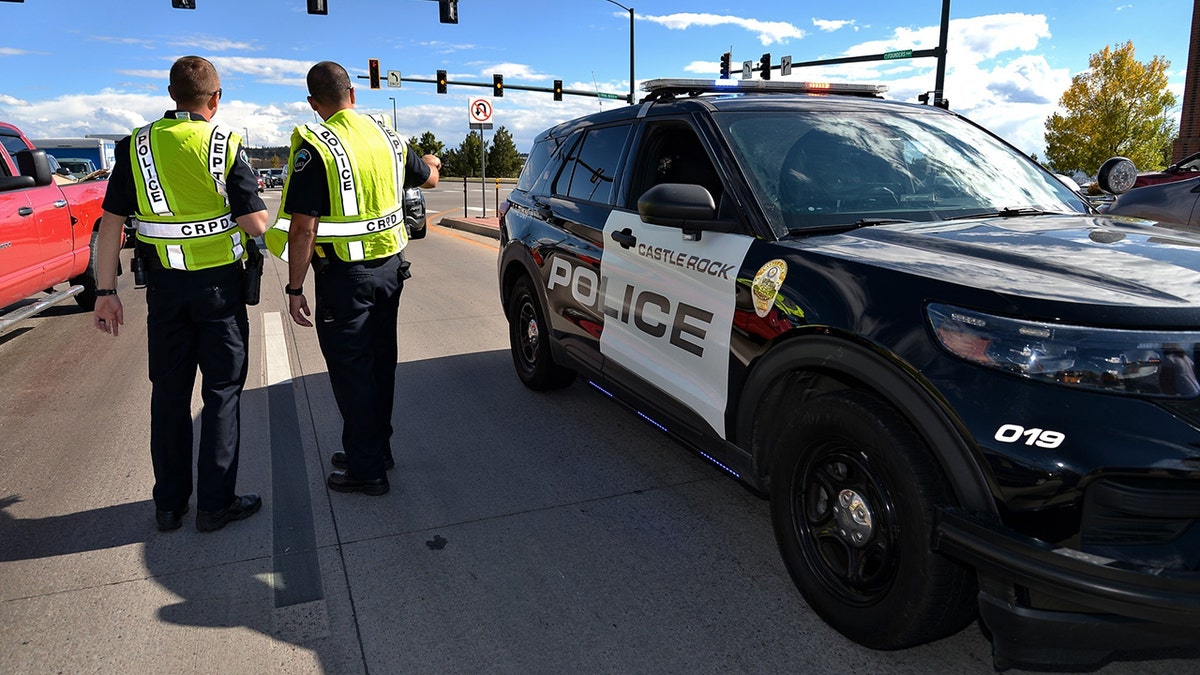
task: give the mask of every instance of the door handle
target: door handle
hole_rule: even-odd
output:
[[[64,199],[58,199],[53,204],[55,208],[63,208],[68,205],[68,201]]]
[[[17,212],[19,216],[26,217],[33,215],[34,211],[31,207],[25,206],[19,208]]]
[[[630,228],[626,228],[620,231],[613,231],[610,237],[619,244],[623,249],[628,249],[637,244],[637,238],[632,234],[632,230]]]

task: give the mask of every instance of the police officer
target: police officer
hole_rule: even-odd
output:
[[[331,461],[335,468],[326,484],[335,491],[380,495],[390,490],[386,472],[394,463],[390,445],[397,351],[397,321],[399,301],[408,266],[401,253],[408,241],[401,200],[405,187],[435,187],[441,161],[432,154],[417,158],[383,116],[363,116],[354,111],[355,91],[343,66],[328,61],[315,64],[307,74],[308,102],[324,122],[299,126],[293,131],[281,217],[265,236],[269,248],[289,262],[289,283],[285,286],[292,318],[298,326],[313,326],[303,286],[310,264],[315,272],[316,331],[343,423],[342,451],[333,453]]]
[[[146,270],[149,376],[152,383],[150,446],[155,478],[153,493],[158,530],[167,531],[180,527],[192,493],[192,393],[197,367],[201,373],[203,405],[198,458],[196,462],[197,530],[212,531],[256,513],[262,504],[257,494],[235,495],[240,439],[239,399],[247,376],[248,317],[243,297],[243,257],[248,236],[262,235],[269,222],[239,135],[210,121],[218,107],[222,93],[218,74],[210,62],[196,55],[179,58],[170,69],[169,94],[178,106],[159,120],[138,129],[116,145],[116,162],[104,200],[97,258],[97,297],[93,322],[98,329],[116,337],[123,322],[123,306],[115,291],[121,228],[130,214],[137,222],[137,254]]]

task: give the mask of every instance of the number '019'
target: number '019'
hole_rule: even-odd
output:
[[[1019,425],[1011,424],[1005,424],[998,429],[994,436],[994,440],[1005,443],[1021,443],[1025,445],[1051,449],[1059,447],[1065,439],[1065,435],[1060,432],[1035,428],[1025,428]]]

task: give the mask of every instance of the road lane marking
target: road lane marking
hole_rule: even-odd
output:
[[[272,586],[274,594],[276,632],[288,632],[305,621],[296,619],[297,610],[310,617],[325,616],[323,585],[316,545],[311,501],[298,419],[283,316],[280,312],[264,312],[263,328],[272,470],[273,526]]]

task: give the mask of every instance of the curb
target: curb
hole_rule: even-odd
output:
[[[473,233],[479,235],[500,239],[499,218],[466,218],[444,217],[438,221],[438,225],[453,229],[457,229]]]

